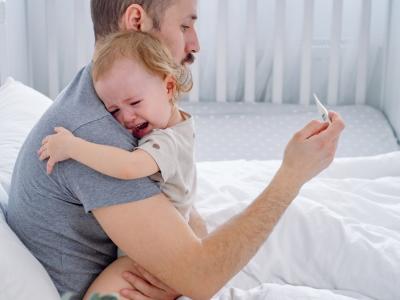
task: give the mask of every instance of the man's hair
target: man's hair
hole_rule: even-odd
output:
[[[159,76],[163,79],[170,75],[176,82],[176,88],[173,95],[175,101],[181,93],[189,92],[193,85],[192,77],[189,69],[183,65],[177,64],[174,60],[168,49],[156,38],[149,34],[137,31],[126,31],[111,34],[102,39],[94,54],[93,60],[92,75],[95,82],[99,80],[106,72],[110,70],[115,61],[122,58],[134,59],[153,75]]]
[[[111,33],[118,32],[119,30],[119,22],[129,6],[135,4],[142,6],[145,11],[153,21],[153,29],[160,30],[161,23],[166,9],[176,0],[91,0],[91,13],[96,41],[101,38],[102,38]]]

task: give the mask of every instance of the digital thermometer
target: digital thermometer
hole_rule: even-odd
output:
[[[321,117],[324,122],[329,122],[329,124],[331,124],[331,120],[329,118],[329,113],[327,109],[325,107],[320,101],[316,95],[317,94],[313,94],[317,107],[319,113]]]

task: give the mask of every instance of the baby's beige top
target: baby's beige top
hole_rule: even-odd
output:
[[[156,162],[161,171],[149,177],[154,180],[160,182],[160,187],[162,191],[172,202],[177,209],[184,217],[187,222],[189,218],[190,209],[193,203],[196,189],[196,168],[194,158],[194,124],[193,119],[188,113],[183,113],[186,118],[184,121],[172,127],[164,129],[156,129],[141,139],[138,148],[147,152]]]

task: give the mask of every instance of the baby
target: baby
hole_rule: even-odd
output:
[[[196,172],[194,160],[194,129],[192,116],[177,107],[176,101],[181,92],[188,92],[192,86],[190,72],[184,67],[176,64],[168,51],[160,42],[150,35],[139,32],[116,33],[104,39],[94,55],[92,70],[93,81],[96,92],[114,118],[139,139],[139,146],[131,152],[111,146],[92,143],[75,136],[65,128],[59,127],[55,128],[56,133],[45,137],[38,152],[41,160],[48,159],[46,172],[51,173],[56,163],[69,159],[73,159],[101,173],[123,180],[127,180],[150,176],[154,180],[160,183],[160,188],[187,221],[193,202],[196,185]],[[128,88],[128,93],[117,88],[115,82],[121,78]]]

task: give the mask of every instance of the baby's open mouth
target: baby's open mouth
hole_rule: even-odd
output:
[[[149,124],[148,122],[144,122],[140,124],[135,127],[136,130],[142,130],[146,128]]]
[[[133,128],[133,135],[137,138],[141,138],[150,132],[148,132],[149,123],[150,122],[144,122],[139,124]]]

